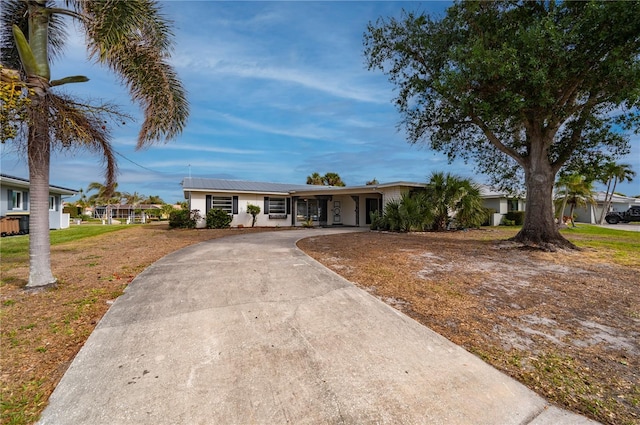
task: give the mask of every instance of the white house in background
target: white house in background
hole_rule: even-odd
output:
[[[405,182],[403,181],[371,185],[339,187],[335,186],[305,185],[187,177],[182,181],[183,191],[191,210],[199,210],[204,217],[211,208],[219,208],[233,216],[231,227],[244,226],[251,227],[252,217],[247,211],[247,204],[258,205],[261,211],[257,217],[256,226],[269,227],[278,227],[301,226],[308,223],[318,226],[345,226],[366,227],[371,223],[370,212],[381,211],[386,203],[394,199],[399,199],[402,193],[424,188],[426,183]],[[513,210],[525,209],[522,200],[510,198],[506,195],[483,188],[483,195],[486,207],[495,209],[496,213],[492,224],[497,225],[504,214]],[[205,226],[203,220],[198,227]]]
[[[27,226],[29,211],[29,189],[30,187],[29,180],[21,178],[0,174],[0,216],[12,216],[21,218],[20,226],[21,230]],[[72,196],[78,193],[76,190],[51,185],[49,188],[49,221],[51,229],[57,229],[68,228],[70,224],[70,219],[69,214],[63,213],[62,196]]]
[[[601,214],[604,207],[606,193],[603,191],[595,192],[594,199],[597,204],[585,207],[575,208],[574,213],[577,222],[580,222],[594,224],[598,223]],[[615,211],[622,212],[628,210],[631,206],[640,205],[640,198],[635,198],[614,194],[612,199],[611,208],[606,212]],[[566,212],[568,215],[569,206],[567,206]]]

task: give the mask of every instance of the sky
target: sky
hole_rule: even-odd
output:
[[[173,23],[175,44],[171,62],[186,87],[191,111],[187,127],[175,140],[137,151],[135,145],[142,119],[138,106],[130,102],[128,92],[109,71],[88,61],[82,38],[69,23],[70,39],[63,56],[52,65],[52,80],[71,75],[86,75],[90,82],[63,86],[65,92],[87,99],[98,99],[116,104],[137,119],[114,128],[112,142],[119,164],[118,191],[160,196],[165,202],[174,203],[184,199],[180,183],[185,176],[302,184],[311,173],[337,172],[347,185],[362,185],[375,178],[380,182],[407,181],[425,182],[433,171],[450,172],[483,184],[488,178],[474,171],[474,166],[460,161],[449,164],[445,155],[422,146],[409,144],[399,124],[401,117],[392,102],[396,94],[393,86],[382,72],[368,70],[365,62],[363,40],[367,25],[381,17],[399,17],[403,9],[442,16],[449,2],[328,1],[230,2],[160,1],[163,12]],[[103,182],[102,160],[98,154],[75,150],[71,152],[55,152],[52,159],[50,184],[75,189],[86,188],[93,181]],[[27,161],[7,142],[0,147],[2,173],[28,179]],[[619,162],[629,163],[638,174],[634,182],[619,184],[617,190],[631,196],[640,195],[640,135],[631,135],[632,153]]]

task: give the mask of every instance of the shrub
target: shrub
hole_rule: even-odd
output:
[[[252,223],[251,227],[254,227],[257,219],[257,215],[262,211],[258,205],[248,204],[246,210],[247,208],[247,213],[249,213],[252,217]]]
[[[400,210],[401,205],[399,201],[394,198],[385,205],[384,212],[384,230],[397,231],[401,231],[403,226],[402,223],[403,222]]]
[[[505,226],[513,226],[515,225],[515,221],[513,220],[507,219],[505,216],[502,220],[502,224]]]
[[[492,208],[484,208],[485,219],[483,223],[481,224],[484,226],[488,226],[492,224],[493,213],[494,215],[498,211]]]
[[[370,222],[371,220],[370,229],[373,230],[386,230],[386,221],[384,217],[377,211],[371,211],[370,214]]]
[[[169,215],[169,224],[170,228],[195,228],[198,221],[201,217],[199,210],[194,210],[190,211],[186,209],[181,210],[176,210],[172,211]]]
[[[525,213],[524,211],[510,211],[506,213],[505,217],[506,219],[514,221],[515,226],[516,225],[522,225],[524,221],[524,217]]]
[[[233,217],[224,211],[217,208],[215,208],[208,211],[206,217],[206,227],[212,229],[220,229],[229,227]]]

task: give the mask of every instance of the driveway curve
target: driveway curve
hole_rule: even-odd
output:
[[[583,424],[594,422],[552,406],[533,392],[437,334],[361,290],[298,250],[294,243],[301,238],[350,230],[309,229],[242,235],[208,241],[167,255],[140,274],[110,308],[64,375],[41,418],[40,424],[507,424]]]

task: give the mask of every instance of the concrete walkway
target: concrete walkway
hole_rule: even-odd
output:
[[[136,278],[100,322],[58,385],[39,423],[50,424],[358,424],[583,424],[594,422],[552,406],[531,391],[444,338],[359,289],[299,251],[294,244],[300,238],[338,232],[334,230],[309,229],[242,235],[206,242],[177,251],[156,262]]]

